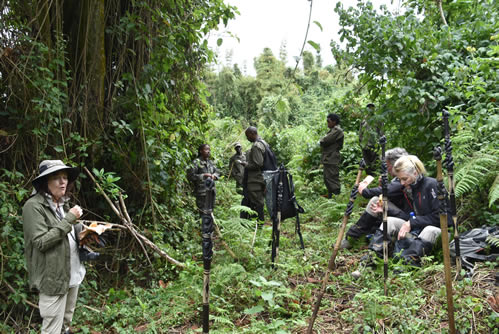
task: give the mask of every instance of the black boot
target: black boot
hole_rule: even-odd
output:
[[[366,235],[374,233],[379,226],[380,226],[381,222],[378,218],[373,216],[366,212],[364,212],[359,219],[354,225],[350,227],[346,234],[347,237],[355,238],[359,238]]]
[[[419,267],[421,264],[421,257],[427,255],[431,254],[434,245],[430,242],[420,239],[421,238],[409,239],[405,238],[398,241],[404,244],[399,246],[402,250],[400,256],[403,260],[407,264]]]

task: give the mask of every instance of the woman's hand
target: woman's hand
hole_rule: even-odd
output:
[[[404,223],[400,229],[398,234],[398,238],[399,240],[405,238],[407,233],[409,233],[411,230],[410,222],[408,221]]]
[[[377,202],[372,203],[370,207],[373,213],[378,214],[383,213],[383,206],[382,201],[380,204],[380,201],[375,201]]]
[[[83,212],[82,213],[82,208],[80,206],[76,205],[70,209],[69,212],[73,213],[76,217],[77,219],[81,217]]]
[[[362,195],[363,190],[369,185],[365,182],[360,182],[358,186],[358,192]]]

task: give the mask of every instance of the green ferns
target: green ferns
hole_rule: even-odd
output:
[[[497,152],[484,152],[480,151],[473,154],[471,158],[461,165],[455,176],[456,178],[456,190],[455,188],[456,197],[460,197],[472,191],[477,187],[487,187],[487,184],[493,176],[496,180],[492,185],[489,192],[489,205],[490,207],[499,196],[499,183],[497,182],[498,170],[499,172],[498,163]]]
[[[494,235],[490,234],[492,235],[487,236],[486,240],[485,240],[487,244],[491,245],[491,246],[499,248],[499,235]]]
[[[499,197],[499,174],[495,173],[497,174],[495,180],[490,189],[488,198],[489,200],[489,207],[493,207],[492,206]]]

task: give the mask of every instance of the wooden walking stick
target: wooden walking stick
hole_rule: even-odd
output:
[[[381,166],[382,192],[383,214],[383,219],[382,223],[383,231],[383,256],[384,288],[384,295],[387,296],[388,265],[388,251],[389,253],[388,244],[389,243],[388,236],[387,218],[388,208],[388,192],[387,187],[388,183],[387,176],[387,167],[385,154],[386,138],[384,135],[380,137],[379,142],[382,150],[381,159]]]
[[[447,211],[446,194],[446,190],[443,182],[442,167],[442,151],[440,147],[436,147],[434,151],[434,157],[436,161],[437,167],[438,197],[439,201],[440,219],[441,237],[443,254],[445,278],[449,325],[449,330],[451,334],[455,334],[454,308],[453,303],[453,294],[451,273],[449,244]]]
[[[339,249],[341,241],[343,237],[347,222],[353,210],[353,205],[358,193],[358,187],[363,171],[365,167],[365,163],[363,159],[359,163],[359,168],[355,182],[355,183],[351,191],[350,198],[343,218],[342,225],[339,232],[334,248],[333,252],[329,260],[328,266],[322,282],[321,290],[319,292],[316,303],[314,306],[312,317],[310,319],[307,334],[312,334],[313,327],[320,307],[321,301],[324,295],[327,286],[328,280],[330,274],[336,267],[335,263],[335,259]]]
[[[450,211],[454,225],[454,240],[456,260],[456,278],[460,277],[462,265],[460,247],[460,239],[459,235],[457,217],[455,195],[454,168],[454,163],[452,155],[452,145],[450,137],[449,117],[450,113],[447,111],[443,111],[443,116],[445,136],[445,148],[446,156],[444,162],[444,164],[447,170],[448,177],[449,199]]]

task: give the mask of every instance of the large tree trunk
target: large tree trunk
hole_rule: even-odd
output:
[[[105,109],[104,105],[105,89],[104,85],[106,72],[105,33],[105,0],[100,0],[65,0],[64,5],[64,32],[68,37],[68,53],[72,79],[70,87],[70,97],[71,109],[78,111],[81,120],[80,129],[82,136],[92,139],[99,137],[104,127],[105,121]]]

